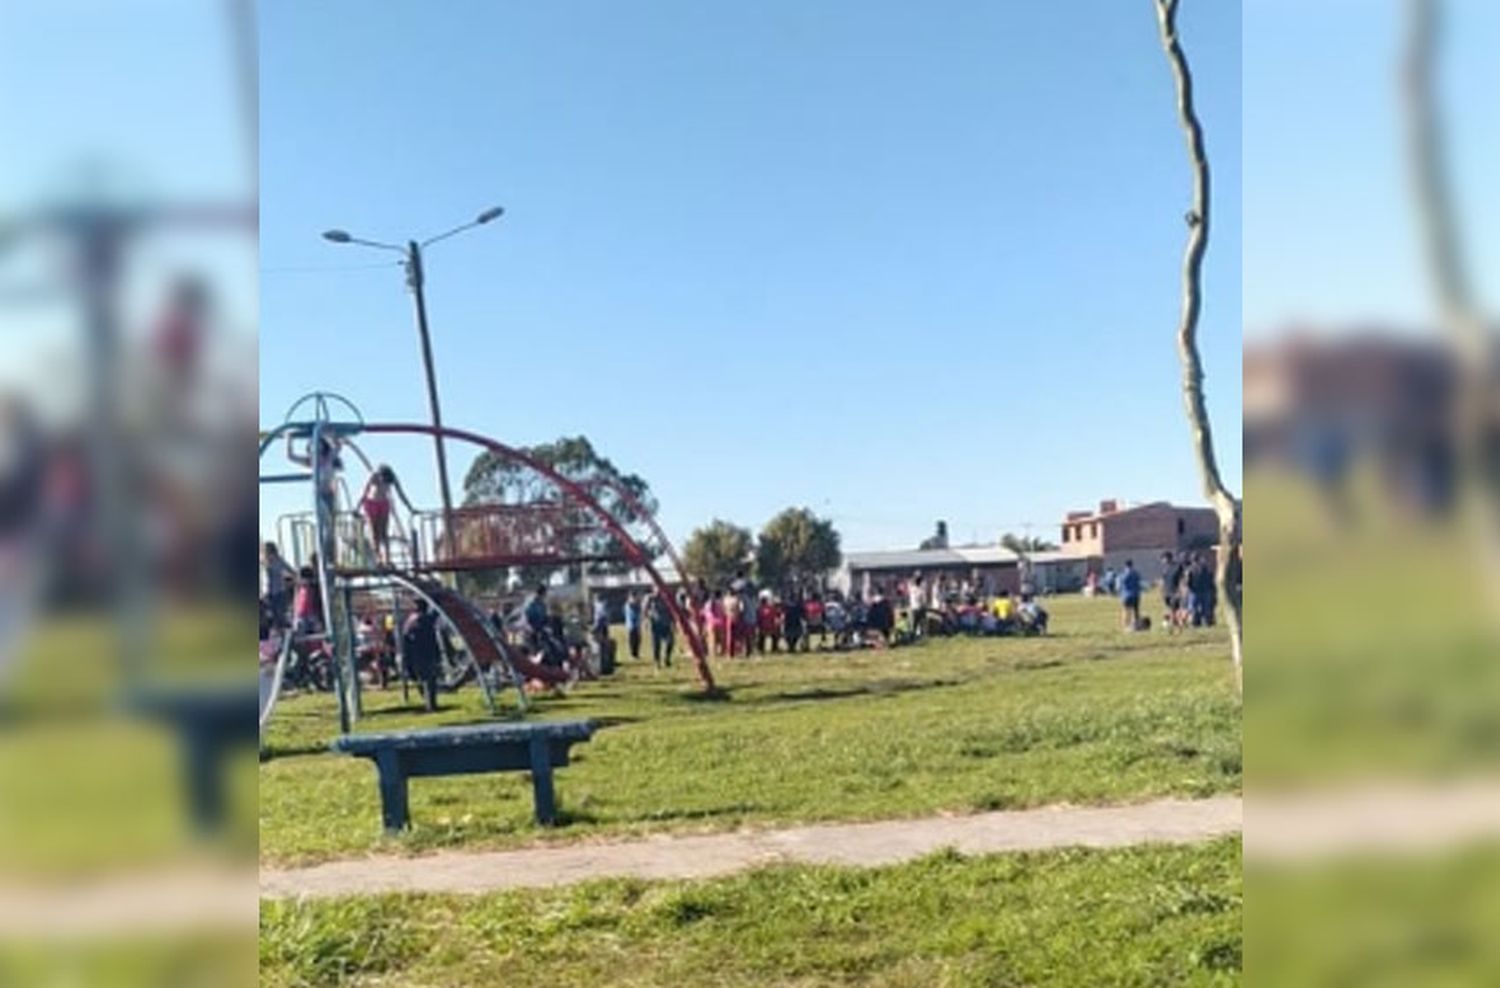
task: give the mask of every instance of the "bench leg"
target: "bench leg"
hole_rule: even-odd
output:
[[[222,779],[221,751],[217,739],[207,730],[189,728],[179,739],[183,747],[185,779],[193,823],[200,834],[209,834],[217,831],[223,822],[224,802]]]
[[[409,825],[408,791],[408,781],[396,751],[380,751],[376,756],[384,828],[389,833],[398,833]]]
[[[535,818],[538,824],[551,827],[556,821],[556,811],[550,755],[550,747],[547,741],[541,738],[532,738],[529,746],[534,797]]]

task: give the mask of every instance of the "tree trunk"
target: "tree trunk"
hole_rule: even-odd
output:
[[[1500,521],[1494,489],[1497,474],[1492,444],[1497,342],[1476,301],[1466,267],[1444,159],[1443,138],[1434,91],[1441,0],[1408,0],[1408,29],[1401,82],[1411,179],[1428,271],[1450,349],[1457,361],[1457,386],[1451,423],[1459,452],[1461,509],[1481,554],[1480,561],[1489,578],[1490,602],[1500,605]]]
[[[1203,366],[1197,343],[1198,322],[1202,304],[1201,270],[1210,228],[1210,175],[1202,130],[1193,102],[1193,78],[1177,34],[1176,19],[1178,0],[1155,0],[1161,43],[1175,77],[1178,116],[1186,141],[1193,178],[1193,203],[1186,216],[1188,235],[1182,270],[1182,307],[1177,333],[1177,347],[1183,374],[1183,394],[1195,454],[1205,494],[1218,516],[1219,534],[1215,579],[1229,634],[1236,685],[1243,692],[1243,642],[1240,580],[1230,575],[1238,572],[1242,532],[1241,505],[1223,483],[1217,462],[1203,388]]]

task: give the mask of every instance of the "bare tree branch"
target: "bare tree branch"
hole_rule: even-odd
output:
[[[1216,582],[1224,607],[1237,686],[1242,690],[1243,642],[1240,581],[1237,577],[1242,534],[1240,504],[1223,483],[1216,457],[1203,386],[1204,371],[1198,345],[1198,325],[1202,304],[1202,267],[1210,230],[1210,173],[1201,124],[1195,111],[1193,78],[1177,32],[1176,18],[1179,0],[1155,0],[1161,43],[1176,80],[1177,113],[1186,141],[1193,178],[1193,202],[1185,217],[1189,233],[1182,268],[1182,304],[1176,342],[1183,374],[1184,402],[1205,495],[1218,516],[1219,530]]]

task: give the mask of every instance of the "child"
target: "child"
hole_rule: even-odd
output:
[[[437,711],[438,678],[439,674],[439,646],[437,638],[437,615],[430,610],[426,600],[419,597],[414,600],[412,612],[403,625],[402,638],[402,651],[410,676],[421,685],[426,711]]]
[[[779,635],[782,618],[780,605],[773,600],[770,593],[762,594],[757,613],[757,648],[760,654],[779,651]]]
[[[825,607],[820,594],[815,591],[809,597],[804,606],[804,618],[806,625],[806,633],[804,639],[804,652],[811,648],[811,641],[814,635],[819,636],[819,650],[826,649],[826,640]]]
[[[1046,634],[1048,625],[1048,613],[1037,604],[1033,596],[1025,593],[1022,598],[1021,604],[1018,610],[1018,620],[1022,633],[1028,635],[1037,635]]]
[[[628,649],[632,660],[639,660],[642,637],[642,630],[643,608],[638,593],[632,589],[628,595],[624,607],[624,621],[626,629]]]
[[[842,650],[848,646],[848,614],[841,602],[832,598],[825,603],[825,623],[833,638],[833,642],[835,650]]]
[[[321,594],[317,576],[311,566],[304,566],[299,573],[299,580],[295,595],[293,607],[294,628],[297,634],[302,636],[318,634],[322,628],[322,609]]]
[[[378,563],[386,566],[390,566],[390,522],[392,510],[391,491],[397,494],[409,513],[415,512],[391,467],[382,463],[371,475],[362,493],[360,504],[367,520]]]
[[[285,627],[287,612],[287,583],[294,575],[290,567],[281,556],[277,544],[269,541],[263,544],[262,558],[264,581],[263,593],[272,625],[278,628]]]
[[[999,633],[1008,633],[1012,628],[1014,620],[1013,603],[1008,589],[1002,589],[992,604],[992,612],[997,624]]]
[[[782,608],[782,635],[787,646],[788,653],[794,653],[803,634],[804,606],[799,595],[794,590],[785,602]]]
[[[743,628],[743,602],[741,596],[732,589],[722,597],[723,626],[727,655],[732,658],[739,654],[743,645],[744,653],[748,658],[749,651]]]
[[[309,449],[299,454],[293,449],[294,434],[288,434],[287,457],[292,462],[312,470],[317,487],[316,493],[320,524],[324,526],[323,552],[331,559],[334,555],[332,550],[336,518],[339,483],[338,475],[343,465],[338,453],[339,443],[337,436],[329,432],[319,435],[316,459]]]

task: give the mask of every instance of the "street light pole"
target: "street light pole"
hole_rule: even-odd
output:
[[[445,535],[451,552],[454,537],[451,490],[447,467],[440,406],[425,303],[424,284],[425,279],[420,244],[413,239],[406,244],[406,261],[407,281],[414,297],[415,311],[424,365],[431,420],[435,431],[435,451],[442,503]]]
[[[351,244],[398,253],[403,256],[408,286],[413,293],[417,323],[422,352],[431,419],[435,430],[434,441],[443,513],[443,537],[448,540],[450,553],[454,546],[453,509],[441,415],[424,293],[425,276],[422,253],[423,248],[499,218],[505,210],[496,206],[482,211],[472,220],[424,241],[409,240],[402,246],[355,237],[341,229],[327,230],[322,235],[325,240],[338,244]]]

